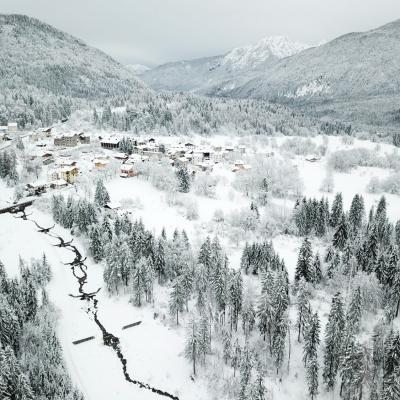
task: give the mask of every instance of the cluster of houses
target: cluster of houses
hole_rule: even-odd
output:
[[[28,185],[27,189],[32,194],[40,194],[50,188],[61,188],[75,183],[78,176],[89,171],[103,170],[112,164],[119,169],[119,175],[123,178],[129,178],[137,176],[139,172],[138,164],[151,161],[167,160],[170,164],[176,166],[181,165],[186,167],[191,175],[201,171],[211,172],[215,164],[224,163],[235,172],[243,171],[251,168],[242,159],[246,152],[246,146],[197,145],[189,142],[168,145],[156,142],[154,138],[147,139],[113,135],[109,137],[98,137],[102,151],[87,148],[83,148],[78,159],[74,160],[70,153],[69,149],[79,145],[91,143],[91,136],[81,132],[74,132],[66,134],[52,135],[52,128],[42,128],[30,134],[31,142],[35,143],[36,150],[32,151],[31,160],[40,160],[42,165],[47,166],[46,170],[47,178],[46,182],[39,181]]]
[[[215,145],[213,146],[197,146],[190,142],[173,145],[168,147],[163,144],[157,144],[154,138],[146,139],[123,138],[118,136],[112,136],[107,138],[101,138],[100,144],[103,149],[110,150],[121,150],[121,144],[129,140],[133,154],[125,159],[121,168],[121,177],[129,177],[138,175],[133,166],[139,162],[150,161],[158,161],[162,159],[168,159],[174,165],[182,165],[187,167],[190,173],[194,174],[199,171],[212,171],[215,164],[226,162],[231,164],[232,171],[237,172],[251,167],[239,159],[239,158],[246,153],[246,147],[242,145],[236,147]]]
[[[1,125],[0,128],[0,141],[9,141],[13,139],[10,136],[10,134],[12,134],[18,131],[18,124],[15,122],[10,122],[6,125]]]

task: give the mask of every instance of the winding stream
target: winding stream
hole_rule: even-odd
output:
[[[73,239],[67,243],[62,237],[51,232],[55,225],[49,228],[43,228],[34,220],[27,217],[31,216],[26,214],[26,209],[29,206],[17,206],[8,212],[12,214],[17,214],[16,218],[20,218],[24,220],[33,222],[38,228],[38,232],[42,233],[58,240],[60,242],[54,245],[54,246],[66,249],[74,253],[74,259],[65,265],[70,265],[73,276],[77,279],[79,296],[70,294],[71,297],[89,302],[88,313],[91,313],[95,322],[102,334],[104,345],[112,348],[120,361],[125,380],[138,386],[143,389],[148,390],[158,395],[167,397],[174,400],[179,400],[178,397],[168,392],[155,388],[148,384],[132,378],[127,370],[127,361],[122,352],[119,338],[108,332],[98,317],[99,302],[96,297],[101,288],[94,292],[86,292],[85,287],[88,278],[87,267],[85,263],[86,257],[84,258],[76,246],[72,244]]]

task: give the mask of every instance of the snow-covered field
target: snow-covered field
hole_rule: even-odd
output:
[[[86,303],[70,296],[77,293],[78,286],[69,266],[63,264],[71,261],[71,252],[54,246],[55,239],[38,232],[33,222],[16,218],[9,214],[0,214],[0,258],[11,276],[18,275],[18,256],[28,260],[46,254],[52,267],[53,277],[48,287],[51,300],[59,310],[58,335],[64,351],[64,356],[73,380],[83,392],[86,400],[136,399],[156,399],[158,395],[125,381],[120,362],[112,349],[103,345],[100,331],[86,309]],[[99,303],[99,317],[108,331],[119,337],[130,376],[186,400],[206,400],[215,396],[207,371],[201,372],[195,381],[191,380],[191,364],[184,358],[184,327],[174,327],[167,312],[168,296],[166,288],[157,287],[154,304],[139,308],[131,305],[129,293],[110,297],[103,281],[103,266],[88,259],[88,292],[102,288],[97,296]],[[239,269],[241,254],[246,242],[272,240],[275,249],[284,260],[291,280],[293,279],[302,238],[283,234],[267,238],[259,232],[247,232],[232,240],[221,227],[214,219],[215,213],[222,209],[225,216],[241,209],[249,208],[252,200],[231,185],[237,179],[229,166],[218,164],[211,174],[219,177],[214,199],[197,195],[193,192],[178,195],[198,204],[198,217],[189,220],[180,207],[171,203],[168,192],[159,190],[141,177],[126,179],[115,177],[104,182],[112,201],[124,204],[120,212],[128,212],[132,220],[141,219],[146,227],[158,235],[164,227],[169,238],[175,229],[185,230],[196,252],[207,236],[218,235],[233,268]],[[377,149],[375,143],[357,140],[351,145],[344,144],[339,137],[329,137],[326,155],[316,162],[307,162],[303,156],[290,155],[286,160],[296,166],[303,184],[303,196],[320,198],[324,195],[332,203],[336,192],[343,192],[344,210],[348,209],[355,194],[363,194],[366,211],[377,204],[382,194],[370,194],[366,187],[372,177],[386,177],[390,172],[385,168],[359,167],[348,173],[333,172],[334,190],[330,193],[323,193],[320,189],[327,172],[327,159],[332,151],[357,147],[364,147],[384,154],[394,151],[394,146],[382,145]],[[283,388],[275,378],[267,378],[267,388],[273,390],[274,400],[307,400],[302,363],[302,347],[296,343],[293,347],[290,373]],[[286,138],[274,138],[263,144],[256,138],[247,137],[237,138],[217,136],[206,140],[210,144],[236,145],[246,143],[250,158],[253,150],[262,153],[273,151],[276,157],[285,157],[278,148]],[[313,301],[313,309],[319,312],[324,327],[329,312],[330,294],[316,292]],[[400,219],[400,197],[386,194],[388,217],[392,223]],[[27,213],[42,226],[50,226],[54,223],[42,203],[41,208],[32,207]],[[290,215],[295,199],[271,198],[267,208],[274,204]],[[12,201],[13,191],[0,182],[0,198],[2,206]],[[325,245],[321,240],[312,239],[313,250],[323,253]],[[53,230],[66,239],[72,237],[68,231],[57,225]],[[95,340],[73,346],[73,340],[95,335]],[[142,321],[141,325],[122,331],[122,326],[136,321]],[[84,196],[82,190],[71,188],[62,193]],[[220,361],[213,357],[210,362],[216,369],[221,367]],[[86,254],[83,244],[74,237],[74,243]],[[201,144],[205,138],[191,137],[190,141]],[[322,137],[311,139],[318,145],[322,144]],[[258,283],[252,278],[245,279],[251,282],[259,290]],[[218,399],[229,398],[227,394],[219,393]],[[290,313],[295,320],[295,307],[291,306]],[[320,398],[331,398],[331,394],[324,393]],[[41,175],[47,174],[45,167]]]

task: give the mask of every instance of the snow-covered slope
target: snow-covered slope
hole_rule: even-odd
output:
[[[136,80],[133,74],[112,58],[99,50],[93,48],[76,38],[38,20],[22,15],[0,15],[0,46],[1,50],[0,67],[1,72],[0,81],[0,89],[11,87],[27,91],[26,87],[57,95],[66,95],[79,98],[97,98],[104,96],[123,94],[127,90],[137,91],[144,90],[144,86]]]
[[[288,38],[281,36],[275,36],[273,37],[266,37],[255,44],[236,48],[223,55],[186,61],[175,62],[162,65],[144,73],[141,78],[152,87],[156,89],[177,90],[187,90],[202,93],[206,93],[213,90],[214,87],[219,87],[223,85],[230,89],[232,89],[243,84],[272,64],[280,59],[291,56],[311,46],[296,42],[292,42]]]

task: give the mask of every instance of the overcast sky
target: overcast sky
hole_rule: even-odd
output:
[[[253,43],[266,36],[285,35],[291,39],[310,44],[314,44],[353,31],[367,30],[400,18],[400,0],[64,0],[0,0],[0,12],[26,14],[40,19],[84,40],[89,44],[106,52],[123,63],[138,63],[153,65],[171,61],[221,54],[235,47]]]

